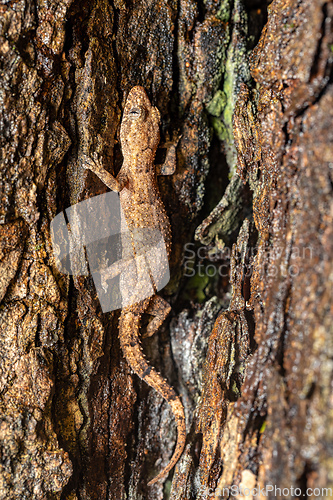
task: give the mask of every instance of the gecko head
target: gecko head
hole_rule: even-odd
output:
[[[143,87],[135,86],[131,90],[127,98],[122,119],[120,133],[120,138],[122,150],[130,154],[137,154],[149,148],[155,154],[160,138],[159,132],[160,114],[157,108],[152,106],[146,93]]]

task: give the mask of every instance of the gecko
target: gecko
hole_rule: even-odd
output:
[[[165,244],[167,258],[169,259],[171,248],[171,230],[170,223],[160,196],[156,178],[157,174],[173,173],[176,163],[175,146],[170,148],[163,167],[159,172],[154,163],[155,156],[160,139],[159,127],[160,121],[160,114],[157,108],[152,105],[143,87],[137,85],[131,89],[126,100],[120,130],[120,140],[123,157],[123,163],[117,177],[112,176],[102,165],[96,154],[91,158],[84,156],[84,167],[95,173],[110,189],[119,193],[120,203],[130,235],[141,230],[143,235],[155,230],[161,234]],[[180,398],[164,378],[146,361],[141,348],[139,331],[142,314],[147,313],[153,317],[148,324],[145,336],[151,336],[162,324],[171,310],[170,305],[161,297],[156,294],[156,285],[150,297],[122,307],[119,323],[119,336],[121,348],[126,361],[135,373],[150,386],[154,388],[170,405],[177,427],[177,443],[171,459],[164,469],[147,484],[152,485],[164,478],[176,464],[182,454],[185,444],[186,432],[184,408]],[[116,273],[120,273],[120,277],[125,276],[125,287],[133,289],[129,284],[130,280],[129,271],[120,266]],[[104,276],[104,283],[115,274],[114,269]],[[140,264],[136,275],[140,293]],[[123,257],[120,262],[127,262],[123,251]]]

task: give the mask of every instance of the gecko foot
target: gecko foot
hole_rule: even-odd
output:
[[[142,338],[146,338],[152,336],[158,329],[162,324],[170,312],[171,311],[171,307],[168,302],[161,297],[155,294],[152,298],[146,312],[154,317],[149,323],[147,327],[146,331],[142,336]]]

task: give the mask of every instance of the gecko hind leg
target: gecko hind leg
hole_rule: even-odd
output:
[[[145,338],[152,336],[158,329],[162,324],[170,312],[171,311],[171,307],[169,303],[161,297],[157,295],[154,295],[151,300],[148,307],[145,312],[155,317],[148,323],[146,331],[141,337]]]

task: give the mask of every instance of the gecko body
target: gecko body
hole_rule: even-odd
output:
[[[114,191],[119,191],[121,208],[125,217],[125,222],[130,235],[137,235],[131,249],[123,246],[122,262],[126,262],[126,252],[128,252],[128,262],[134,246],[138,255],[135,273],[129,265],[127,269],[122,268],[120,276],[120,287],[126,297],[126,293],[132,294],[129,304],[122,308],[119,324],[119,336],[121,348],[126,360],[136,374],[159,393],[169,403],[177,425],[177,445],[169,463],[148,485],[151,485],[164,478],[175,465],[183,452],[186,434],[184,409],[181,400],[163,377],[152,367],[146,361],[141,350],[139,333],[141,317],[145,312],[153,316],[147,327],[146,337],[152,335],[163,322],[170,311],[170,305],[156,294],[156,286],[153,280],[153,291],[149,297],[133,302],[136,293],[139,298],[142,291],[146,294],[147,285],[144,278],[147,274],[144,251],[140,253],[140,230],[142,247],[148,248],[145,240],[150,234],[159,233],[164,240],[167,257],[169,258],[171,247],[171,228],[158,188],[154,160],[160,138],[159,131],[160,115],[158,109],[152,106],[144,89],[139,86],[132,88],[127,98],[121,123],[120,138],[123,157],[123,164],[116,179],[95,161],[87,160],[88,168],[98,175],[104,183]],[[109,274],[103,277],[107,280],[115,274],[111,270]],[[162,264],[161,275],[164,270]]]

